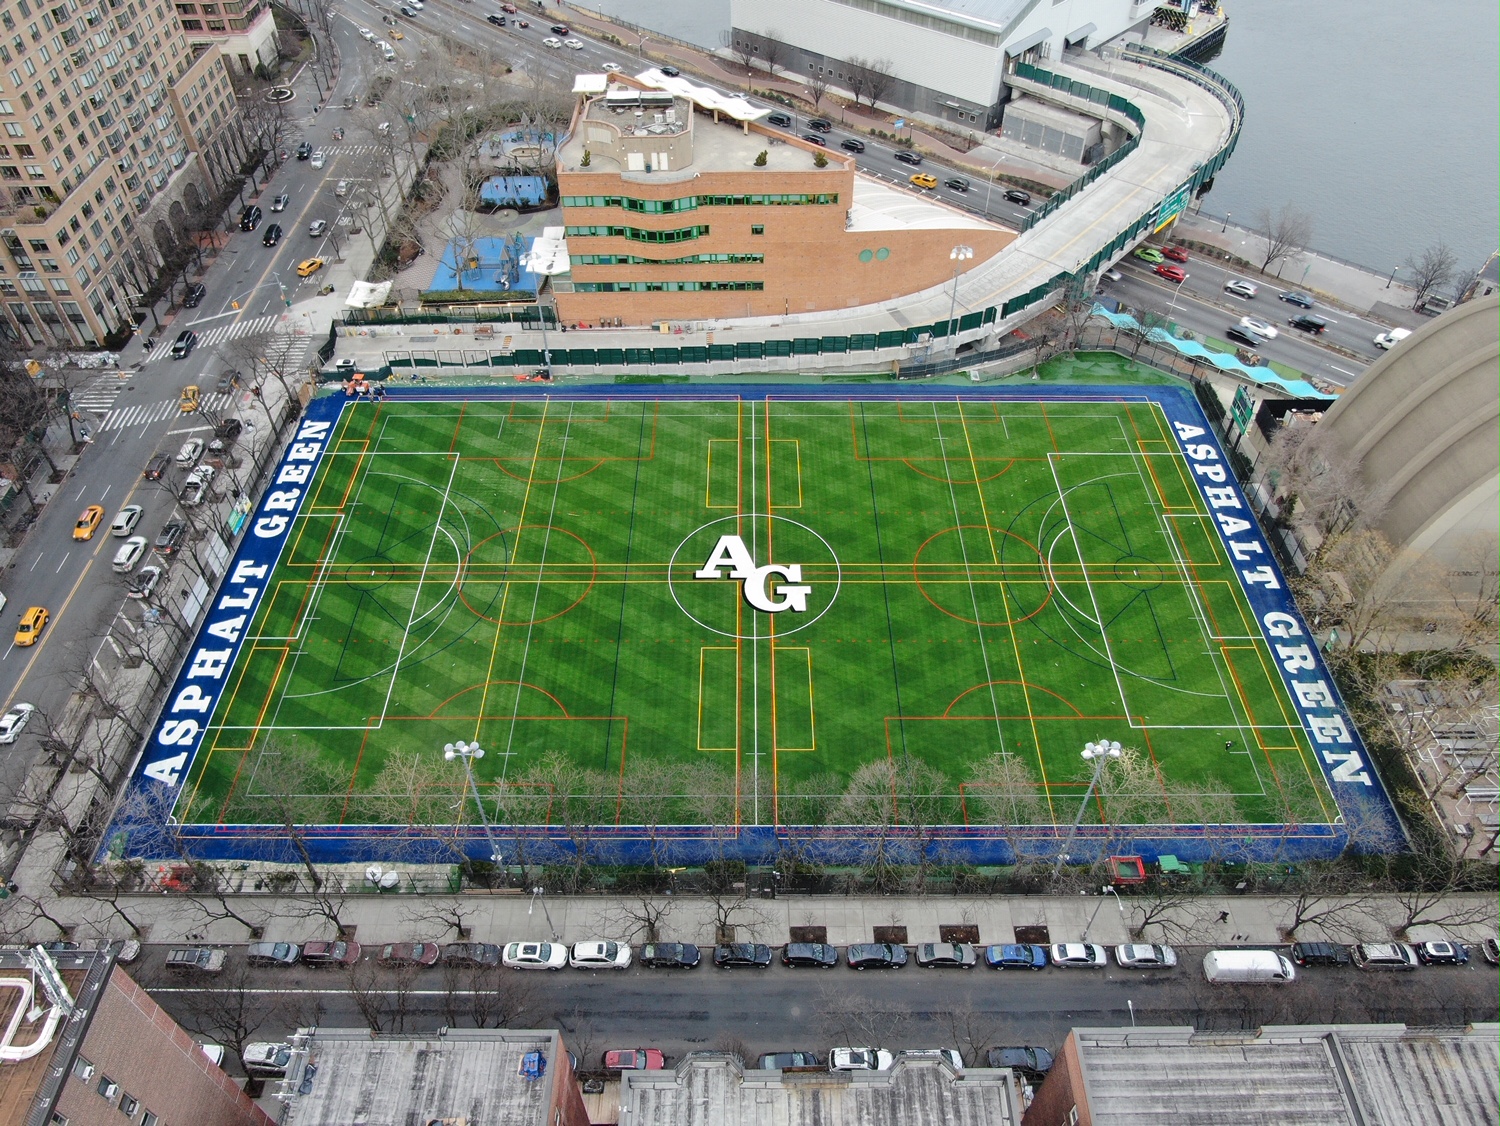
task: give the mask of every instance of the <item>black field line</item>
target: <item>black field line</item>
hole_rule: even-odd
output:
[[[902,701],[898,658],[895,646],[895,631],[892,615],[889,587],[882,584],[884,589],[882,598],[887,624],[887,646],[889,653],[900,737],[902,759],[910,758],[905,736],[905,710]],[[884,567],[884,556],[879,503],[877,497],[874,470],[875,462],[867,458],[865,462],[870,489],[872,520],[875,531],[877,558]],[[870,448],[866,403],[860,402],[860,418],[866,449]]]
[[[620,597],[615,644],[616,656],[614,662],[604,748],[604,769],[608,769],[608,756],[611,745],[620,670],[622,659],[621,647],[622,643],[625,605],[629,586],[629,582],[620,582]],[[623,565],[628,570],[632,554],[635,512],[640,488],[642,457],[646,433],[646,408],[642,403],[638,423],[638,440],[629,520]]]
[[[1009,753],[1006,746],[987,645],[984,636],[983,616],[979,609],[963,531],[962,520],[943,434],[938,404],[933,402],[933,414],[939,445],[943,455],[944,475],[947,482],[969,592],[974,613],[974,621],[984,667],[985,677],[1002,754]],[[981,488],[976,467],[975,474],[976,489]],[[1018,666],[1018,677],[1024,680],[1024,675]],[[1003,608],[1004,602],[1003,586],[1001,592]]]

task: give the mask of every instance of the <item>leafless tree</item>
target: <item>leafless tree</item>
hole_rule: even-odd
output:
[[[1352,869],[1339,865],[1327,865],[1301,874],[1307,882],[1302,888],[1274,901],[1285,915],[1285,921],[1278,925],[1278,933],[1288,941],[1295,939],[1302,928],[1311,926],[1332,940],[1357,940],[1366,934],[1370,925],[1369,912],[1373,897],[1363,889],[1358,876]]]
[[[1404,264],[1412,274],[1413,308],[1418,308],[1430,294],[1443,288],[1454,279],[1457,266],[1457,255],[1442,241],[1406,258]]]
[[[1064,322],[1064,338],[1060,346],[1066,351],[1076,351],[1079,347],[1083,332],[1091,316],[1096,303],[1093,286],[1087,274],[1079,273],[1070,277],[1065,286],[1058,303]]]
[[[901,1041],[913,1015],[909,1009],[883,1009],[871,1005],[864,995],[824,982],[819,985],[817,996],[817,1023],[824,1042],[858,1048],[883,1046]]]
[[[747,78],[747,90],[749,89],[755,60],[758,54],[757,46],[752,41],[734,39],[732,31],[721,32],[721,41],[729,46],[732,54],[746,70]]]
[[[234,1053],[243,1068],[245,1050],[263,1026],[276,1023],[285,1011],[281,994],[259,988],[248,965],[241,959],[232,959],[222,972],[210,977],[185,996],[185,1024],[194,1031],[212,1039]]]
[[[945,801],[946,781],[940,772],[908,755],[897,759],[876,759],[861,765],[850,778],[833,814],[837,823],[864,826],[855,855],[849,858],[863,868],[866,876],[878,890],[894,890],[913,874],[919,891],[931,862],[929,832],[944,821],[942,812]]]
[[[675,898],[641,895],[630,897],[616,897],[606,915],[606,926],[609,934],[615,934],[634,943],[656,943],[661,941],[662,928],[678,902]]]
[[[867,66],[866,89],[869,106],[874,110],[877,102],[882,100],[895,81],[894,62],[886,57],[871,61]]]
[[[1131,896],[1125,899],[1130,916],[1130,936],[1137,940],[1147,937],[1147,932],[1154,927],[1164,942],[1183,944],[1200,941],[1207,928],[1209,909],[1200,897],[1170,889],[1165,889],[1139,896]]]
[[[973,998],[967,996],[949,1010],[947,1015],[949,1032],[953,1042],[966,1063],[971,1066],[984,1066],[984,1054],[987,1046],[997,1039],[1005,1024],[1002,1014],[992,1010],[978,1008]]]
[[[1285,203],[1278,210],[1265,205],[1255,212],[1253,221],[1256,229],[1265,242],[1261,272],[1265,273],[1272,263],[1294,255],[1309,246],[1313,231],[1313,223],[1311,215],[1290,203]]]
[[[347,991],[360,1015],[372,1033],[377,1034],[392,1030],[392,1002],[378,967],[373,961],[363,959],[349,966],[346,977]]]
[[[815,111],[819,110],[830,84],[828,73],[825,68],[820,68],[810,74],[806,82],[807,92]]]
[[[861,98],[870,86],[869,75],[872,64],[870,60],[861,56],[853,56],[844,61],[846,69],[846,76],[845,85],[854,98],[856,105],[860,102]]]
[[[1130,359],[1135,360],[1141,349],[1150,339],[1152,332],[1157,329],[1165,330],[1169,320],[1166,315],[1156,310],[1142,309],[1134,312],[1133,316],[1138,326],[1138,330],[1133,331],[1134,343]]]
[[[750,1060],[754,1058],[749,1045],[734,1032],[728,1030],[719,1032],[714,1041],[714,1049],[735,1056],[739,1061],[742,1067]]]
[[[1380,482],[1366,482],[1356,465],[1315,427],[1282,428],[1273,440],[1266,462],[1266,475],[1282,505],[1283,519],[1301,518],[1311,523],[1323,540],[1331,540],[1344,533],[1377,523],[1386,508],[1388,494]]]

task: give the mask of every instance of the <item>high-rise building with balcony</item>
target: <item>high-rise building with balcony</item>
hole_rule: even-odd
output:
[[[180,2],[174,5],[189,43],[196,50],[209,45],[225,55],[233,74],[253,74],[259,66],[274,67],[277,59],[276,30],[269,0],[221,0],[212,3]]]
[[[94,346],[131,323],[132,298],[150,287],[168,250],[187,235],[186,217],[225,187],[248,153],[226,59],[218,49],[192,47],[174,8],[163,0],[63,0],[50,6],[30,0],[0,0],[0,228],[0,331],[25,346]]]

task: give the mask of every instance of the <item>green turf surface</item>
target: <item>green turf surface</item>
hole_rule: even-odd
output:
[[[268,793],[310,793],[299,819],[372,824],[458,816],[463,771],[441,759],[445,742],[477,739],[488,752],[475,766],[487,806],[503,822],[790,824],[870,821],[891,810],[898,820],[1071,823],[1087,781],[1079,751],[1088,739],[1116,739],[1133,752],[1109,775],[1092,816],[1119,822],[1329,821],[1334,808],[1245,600],[1159,410],[1149,403],[555,401],[363,404],[347,408],[233,671],[187,785],[186,820],[255,821]],[[758,565],[798,563],[809,592],[806,612],[755,613],[735,580],[694,578],[724,532],[741,535]]]

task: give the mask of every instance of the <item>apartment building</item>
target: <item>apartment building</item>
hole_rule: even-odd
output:
[[[0,0],[0,224],[0,330],[23,346],[97,346],[132,323],[131,300],[152,284],[165,249],[184,236],[187,212],[220,191],[247,153],[228,67],[221,51],[191,46],[174,7],[163,0],[64,0],[51,6],[30,0]]]
[[[178,3],[174,5],[190,44],[195,51],[203,47],[211,47],[221,52],[228,62],[232,73],[251,75],[260,64],[272,68],[277,62],[276,30],[269,0],[222,0],[215,3]]]

